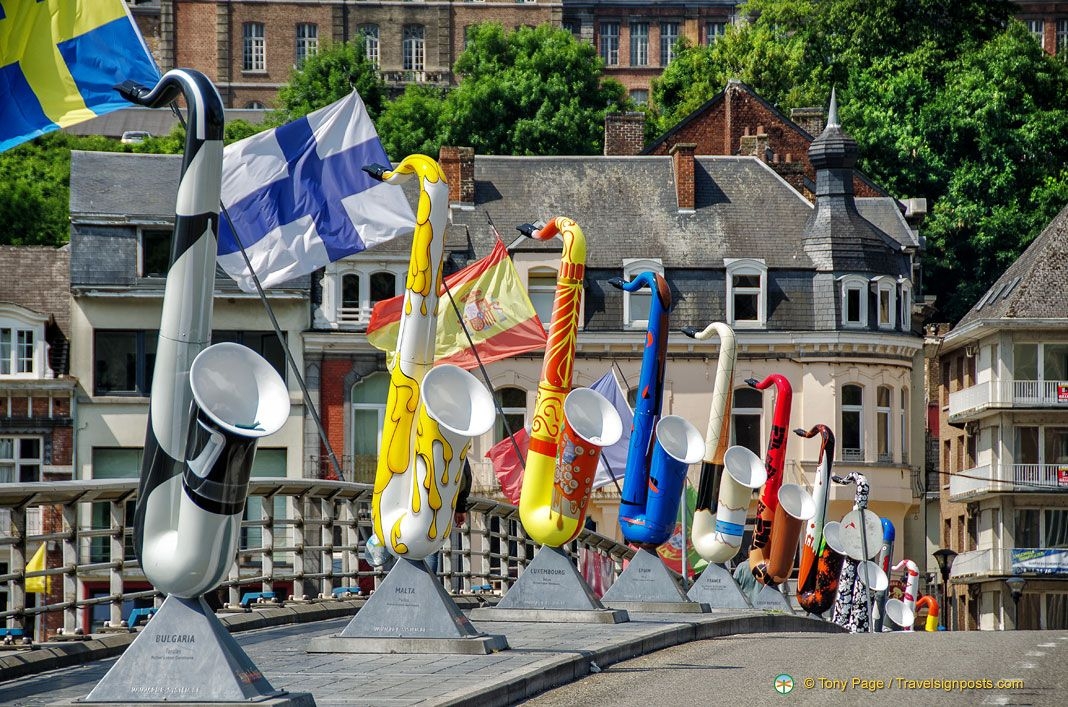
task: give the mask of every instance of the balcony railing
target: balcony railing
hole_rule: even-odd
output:
[[[987,465],[965,470],[950,477],[950,493],[949,500],[953,502],[963,502],[977,499],[988,494],[997,493],[1051,493],[1068,492],[1068,464],[1014,464],[993,466]]]
[[[339,307],[337,313],[337,321],[339,325],[345,325],[359,329],[364,329],[368,324],[372,310],[368,307]]]
[[[6,610],[0,612],[0,626],[28,630],[36,616],[61,611],[63,629],[92,631],[89,607],[106,605],[114,625],[127,618],[134,601],[160,604],[162,597],[148,585],[137,560],[129,555],[130,522],[128,503],[137,497],[137,481],[96,481],[0,485],[0,508],[8,511],[9,522],[0,529],[0,557],[10,560],[7,574],[0,574],[0,591],[6,589]],[[334,589],[359,586],[369,592],[383,577],[382,571],[361,561],[366,539],[371,535],[370,484],[306,479],[255,479],[251,481],[240,546],[229,578],[220,585],[227,601],[236,605],[245,591],[284,591],[297,596],[330,596]],[[471,497],[467,524],[454,530],[442,554],[438,573],[448,591],[465,592],[487,585],[504,592],[523,568],[533,559],[535,547],[519,523],[517,507],[483,498]],[[634,555],[632,550],[610,538],[585,530],[566,549],[574,556],[582,549],[610,557],[618,572],[623,561]],[[62,527],[38,533],[27,532],[29,511],[43,507],[57,508]],[[26,564],[41,542],[51,543],[48,569],[26,572]],[[37,604],[27,600],[26,579],[50,576],[51,591],[38,595]],[[103,596],[90,596],[89,585],[107,588]],[[108,513],[93,515],[93,504],[104,504]]]
[[[1016,575],[1033,576],[1048,576],[1053,575],[1068,576],[1068,549],[1030,548],[1003,548],[978,550],[961,553],[955,557],[951,570],[950,579],[955,582],[966,583]]]
[[[966,416],[992,408],[1021,407],[1054,407],[1063,406],[1068,410],[1068,381],[1042,381],[1006,379],[1002,380],[984,382],[950,394],[949,399],[949,415],[951,419]]]

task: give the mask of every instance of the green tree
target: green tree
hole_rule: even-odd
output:
[[[440,143],[439,136],[444,105],[444,95],[442,89],[420,84],[410,84],[399,98],[387,104],[375,125],[387,154],[395,164],[408,155],[419,153],[434,156],[438,154]]]
[[[1063,205],[1068,185],[1062,165],[1068,163],[1066,112],[1068,108],[1068,66],[1044,54],[1024,26],[1011,18],[1014,7],[1003,0],[911,0],[752,0],[739,9],[746,21],[732,28],[712,47],[687,47],[654,85],[653,97],[660,130],[666,129],[723,88],[729,78],[740,78],[780,109],[825,104],[832,85],[838,88],[841,121],[861,146],[860,168],[895,195],[927,197],[931,213],[921,229],[929,244],[925,262],[928,293],[938,297],[939,318],[957,320]]]
[[[441,125],[441,144],[473,146],[477,153],[527,155],[599,154],[603,148],[603,120],[606,112],[626,109],[630,105],[620,82],[603,77],[603,63],[590,43],[577,41],[570,32],[546,25],[536,28],[523,27],[507,33],[501,25],[489,23],[475,27],[469,36],[468,47],[458,58],[454,70],[460,80],[459,86],[447,95]]]
[[[376,119],[382,109],[386,94],[385,86],[376,68],[365,56],[362,37],[352,41],[323,46],[318,53],[307,58],[301,66],[293,71],[287,84],[280,89],[278,97],[279,107],[274,121],[279,124],[293,120],[345,97],[355,89],[363,100],[372,119]]]

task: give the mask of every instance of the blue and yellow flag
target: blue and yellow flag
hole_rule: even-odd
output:
[[[114,86],[128,79],[151,87],[159,80],[159,72],[122,0],[0,0],[0,153],[35,137],[131,105],[114,90]]]

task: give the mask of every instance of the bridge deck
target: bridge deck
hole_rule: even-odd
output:
[[[407,705],[507,705],[589,674],[593,663],[599,668],[652,651],[694,640],[737,634],[794,631],[839,631],[838,627],[814,619],[754,611],[722,611],[709,614],[631,614],[631,622],[612,625],[561,623],[477,622],[476,626],[486,633],[506,635],[511,649],[487,656],[441,655],[308,654],[304,649],[309,638],[337,633],[349,622],[347,617],[244,631],[236,634],[238,641],[275,688],[312,694],[318,705],[368,705],[388,707]],[[113,663],[114,657],[0,682],[0,700],[8,704],[32,705],[71,701],[85,696]]]

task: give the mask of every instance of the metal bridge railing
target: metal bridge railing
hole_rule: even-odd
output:
[[[0,626],[30,632],[37,617],[55,617],[46,624],[58,628],[61,613],[64,633],[91,632],[106,620],[117,626],[136,605],[159,604],[163,597],[147,582],[132,549],[132,511],[137,492],[137,480],[0,484]],[[363,553],[371,531],[370,484],[308,479],[253,479],[250,483],[241,540],[229,577],[209,600],[237,605],[247,592],[273,592],[279,597],[315,598],[358,586],[366,596],[382,579],[386,570],[368,564]],[[472,496],[466,525],[454,529],[440,556],[437,572],[449,592],[506,591],[534,556],[535,545],[523,531],[516,506]],[[618,572],[622,562],[634,554],[630,548],[595,532],[583,531],[567,550],[576,557],[580,548],[610,556]],[[27,572],[26,563],[43,541],[49,544],[46,569]],[[45,593],[26,593],[27,579],[48,577]],[[27,528],[27,519],[39,512],[44,520],[39,528]]]

